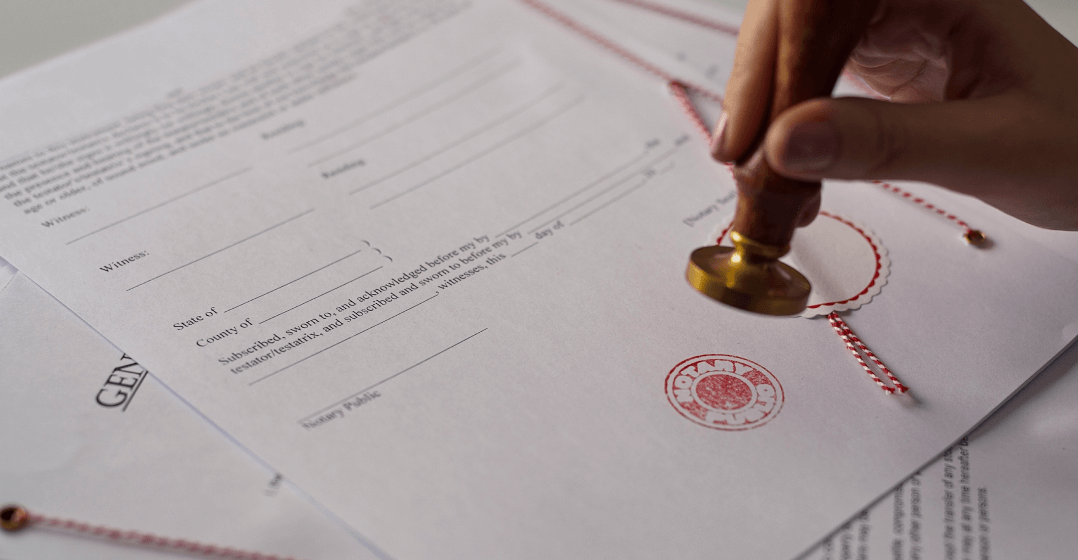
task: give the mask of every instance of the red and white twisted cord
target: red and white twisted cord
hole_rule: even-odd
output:
[[[612,40],[584,25],[562,12],[540,0],[519,0],[589,40],[610,51],[626,61],[651,74],[662,79],[670,85],[676,82],[680,84],[685,88],[719,103],[723,102],[722,96],[690,82],[679,80],[661,68],[645,60]]]
[[[689,94],[689,88],[683,83],[677,80],[669,81],[669,87],[677,102],[683,110],[690,118],[705,139],[709,139],[711,135],[710,128],[698,111],[693,103]]]
[[[884,391],[889,394],[897,392],[904,393],[909,390],[891,371],[855,334],[836,312],[831,312],[828,316],[829,322],[846,346],[849,351],[860,364],[874,382]],[[894,387],[888,386],[879,378],[868,364],[862,358],[858,350],[866,355],[892,383]]]
[[[78,521],[52,517],[30,512],[18,506],[5,506],[2,512],[4,529],[12,531],[34,526],[69,532],[102,539],[122,545],[142,546],[177,551],[209,557],[236,560],[297,560],[293,558],[201,543],[183,539],[175,539],[137,531],[126,531],[103,526],[93,525]]]
[[[878,185],[888,191],[921,206],[926,209],[946,218],[960,227],[963,231],[963,236],[966,241],[973,245],[980,245],[984,239],[983,234],[979,231],[971,227],[969,224],[952,213],[948,212],[929,202],[925,199],[898,187],[884,181],[876,180],[871,180],[872,183]]]

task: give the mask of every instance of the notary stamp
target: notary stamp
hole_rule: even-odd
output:
[[[676,365],[668,374],[665,385],[668,400],[681,415],[698,424],[711,428],[729,431],[739,431],[758,427],[768,422],[778,414],[784,402],[784,394],[778,379],[764,367],[752,361],[737,356],[722,354],[707,354],[685,360]]]

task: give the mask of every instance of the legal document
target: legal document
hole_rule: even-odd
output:
[[[845,558],[908,558],[912,559],[1009,558],[1072,559],[1078,540],[1073,530],[1078,508],[1078,418],[1074,405],[1078,397],[1078,347],[1072,347],[971,435],[929,466],[917,472],[806,555],[805,559],[826,560]]]
[[[8,458],[1,485],[4,502],[16,501],[46,512],[57,510],[92,521],[123,523],[125,529],[159,529],[159,533],[308,558],[361,558],[370,553],[295,495],[281,477],[247,459],[188,408],[169,396],[150,373],[108,343],[24,276],[1,296],[0,360],[19,375],[5,376],[4,410],[15,416],[31,417],[49,411],[49,423],[25,423],[1,436]],[[1078,397],[1078,347],[1071,347],[960,445],[907,480],[805,555],[807,559],[1012,557],[1068,558],[1075,545],[1069,522],[1078,514],[1074,464],[1078,441],[1073,403]],[[146,558],[152,553],[48,533],[0,537],[0,552],[12,558]],[[100,497],[120,495],[125,499],[101,501]],[[225,518],[228,531],[220,533]]]
[[[824,209],[867,224],[886,246],[892,269],[883,292],[845,318],[914,391],[890,398],[869,382],[825,320],[757,317],[718,306],[685,286],[686,256],[732,213],[733,183],[661,84],[522,4],[504,1],[377,0],[303,5],[225,1],[197,3],[160,21],[0,82],[0,213],[0,253],[217,425],[392,558],[709,557],[792,557],[955,442],[1078,335],[1077,264],[1022,242],[1011,220],[974,201],[917,185],[905,185],[976,221],[995,243],[986,251],[957,243],[952,224],[878,189],[841,182],[825,186]]]
[[[0,504],[18,503],[35,513],[83,522],[277,555],[311,559],[358,559],[377,558],[361,541],[294,490],[281,475],[260,464],[164,388],[143,366],[102,338],[30,280],[20,274],[0,295],[0,359],[3,368],[0,404],[9,426],[0,433]],[[50,531],[33,529],[0,534],[0,558],[46,560],[176,558],[175,554]]]

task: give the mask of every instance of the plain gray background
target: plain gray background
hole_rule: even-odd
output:
[[[65,52],[152,19],[190,0],[0,0],[0,77],[49,59]],[[1029,4],[1073,42],[1078,42],[1078,0],[1028,0]],[[738,10],[743,10],[747,0],[712,0]]]

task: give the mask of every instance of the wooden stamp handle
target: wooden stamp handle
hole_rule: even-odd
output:
[[[777,56],[771,90],[771,108],[747,157],[737,163],[734,173],[739,192],[738,205],[732,229],[757,242],[775,246],[788,245],[805,212],[814,210],[822,187],[820,181],[803,181],[786,178],[773,171],[763,155],[763,140],[770,123],[791,106],[813,98],[829,96],[851,52],[862,35],[878,4],[878,0],[777,0],[779,25]]]

